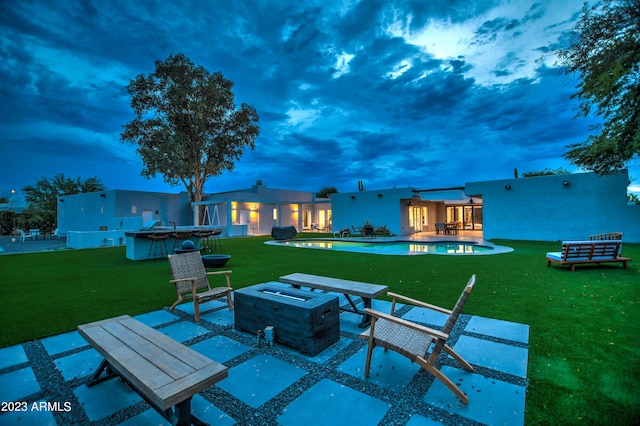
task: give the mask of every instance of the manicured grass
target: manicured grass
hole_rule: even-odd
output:
[[[546,267],[545,252],[559,249],[559,243],[511,241],[493,241],[514,248],[514,253],[490,256],[383,256],[263,245],[267,237],[223,239],[224,252],[233,255],[226,267],[233,270],[232,285],[237,288],[272,280],[289,273],[304,272],[389,285],[391,290],[447,307],[452,307],[469,276],[474,273],[478,276],[477,286],[464,309],[465,313],[529,324],[530,330],[526,424],[634,424],[640,416],[640,335],[640,245],[624,243],[623,254],[634,259],[626,271],[616,264],[599,267],[582,265],[574,274],[567,268]],[[175,297],[167,261],[135,262],[125,259],[125,248],[99,249],[0,256],[0,289],[2,295],[0,347],[75,329],[78,324],[123,314],[135,315],[171,305]]]

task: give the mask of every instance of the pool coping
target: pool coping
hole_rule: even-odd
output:
[[[427,244],[449,243],[454,244],[467,244],[491,248],[488,252],[466,253],[443,253],[429,252],[407,253],[384,253],[368,252],[333,249],[318,247],[293,247],[299,248],[340,251],[355,253],[381,255],[403,256],[430,255],[453,256],[481,256],[501,254],[513,252],[513,248],[505,246],[500,246],[484,240],[479,241],[469,240],[435,238],[433,239],[414,239],[403,236],[391,236],[393,237],[374,238],[355,237],[337,238],[326,237],[312,238],[302,238],[286,240],[269,240],[264,243],[268,245],[281,246],[285,243],[292,242],[317,241],[338,242],[371,243],[385,244],[398,243]]]

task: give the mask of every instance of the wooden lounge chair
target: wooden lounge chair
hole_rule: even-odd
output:
[[[389,292],[388,296],[392,297],[391,314],[385,314],[368,308],[364,310],[372,317],[371,328],[359,335],[364,339],[368,340],[368,349],[364,373],[365,379],[369,374],[373,349],[377,346],[392,350],[408,358],[433,375],[455,394],[464,404],[468,404],[468,397],[449,379],[435,365],[442,350],[454,358],[468,371],[473,371],[473,367],[452,349],[447,343],[449,335],[459,316],[467,299],[475,284],[476,278],[474,274],[469,280],[452,311],[420,301]],[[395,308],[396,301],[441,312],[449,315],[442,332],[425,326],[393,316]],[[431,353],[426,352],[431,348]]]
[[[564,241],[562,244],[562,251],[558,252],[550,252],[546,253],[547,266],[550,267],[552,263],[570,266],[571,271],[575,272],[575,266],[579,264],[597,264],[614,262],[617,263],[622,263],[624,269],[627,269],[627,263],[633,259],[620,256],[622,240],[590,240],[588,241]]]
[[[208,301],[226,297],[229,309],[233,311],[232,290],[230,283],[230,277],[231,271],[224,271],[206,272],[200,253],[197,250],[185,253],[177,254],[168,256],[174,280],[169,281],[176,286],[177,299],[169,309],[171,311],[181,302],[185,299],[192,298],[194,306],[194,312],[196,323],[200,318],[200,304]],[[208,280],[208,275],[224,275],[226,279],[226,286],[221,286],[212,288]]]

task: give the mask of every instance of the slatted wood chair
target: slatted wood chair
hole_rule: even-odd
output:
[[[464,404],[468,404],[468,396],[435,366],[441,351],[451,355],[455,359],[468,371],[473,371],[473,367],[450,347],[447,343],[449,335],[459,316],[475,284],[476,277],[474,274],[469,280],[452,311],[393,293],[389,292],[388,296],[392,297],[392,303],[391,314],[387,314],[368,308],[364,310],[372,317],[371,327],[360,335],[363,339],[368,340],[368,348],[364,374],[365,378],[369,376],[372,354],[375,346],[380,346],[388,350],[392,350],[408,358],[433,375],[455,394]],[[437,311],[449,315],[442,331],[437,330],[409,321],[394,316],[395,306],[397,301]],[[432,352],[427,353],[430,347]]]
[[[170,255],[168,257],[174,279],[169,281],[175,285],[177,295],[177,299],[169,309],[171,311],[183,300],[192,298],[194,306],[194,313],[196,322],[200,320],[200,304],[208,301],[226,297],[229,309],[233,311],[232,290],[230,283],[230,275],[232,271],[218,271],[206,272],[200,253],[197,250],[192,252]],[[208,275],[224,275],[226,280],[226,286],[221,286],[212,288],[208,279]]]

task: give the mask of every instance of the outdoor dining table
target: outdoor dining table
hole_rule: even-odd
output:
[[[375,233],[374,230],[373,225],[372,225],[367,224],[363,226],[362,231],[362,236],[368,236],[375,237]]]
[[[40,237],[41,235],[43,239],[47,239],[47,236],[50,240],[53,232],[53,230],[49,229],[41,229],[38,234]]]
[[[458,228],[457,223],[453,222],[454,223],[446,223],[446,233],[449,234],[455,233],[456,235],[458,232]]]

